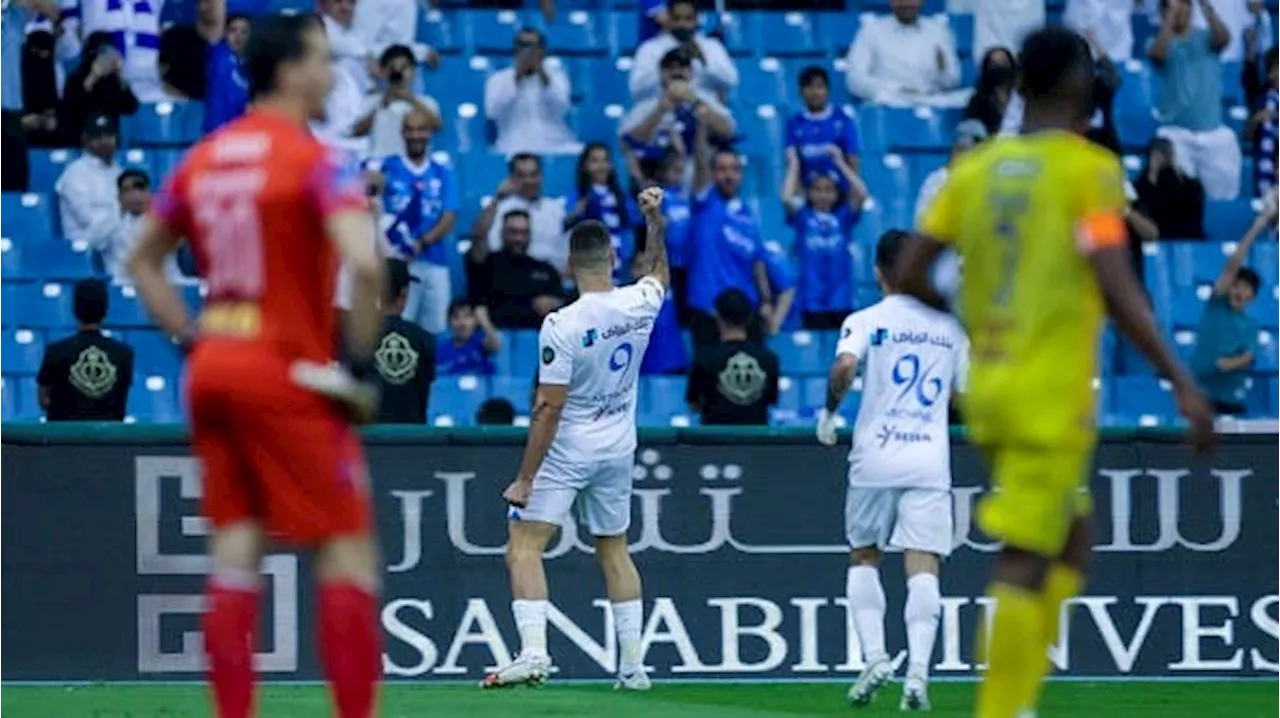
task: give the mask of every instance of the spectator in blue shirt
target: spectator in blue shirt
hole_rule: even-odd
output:
[[[656,185],[663,188],[663,214],[667,223],[666,234],[675,309],[681,327],[688,324],[688,259],[690,251],[689,243],[692,226],[690,196],[685,183],[687,160],[684,154],[670,147],[660,159],[643,162],[645,181],[644,186]]]
[[[641,220],[633,199],[622,190],[608,147],[601,142],[591,142],[578,157],[574,190],[568,198],[567,205],[572,208],[565,221],[566,232],[584,220],[598,220],[609,229],[616,257],[615,276],[621,284],[629,281],[630,260],[634,253],[634,233]]]
[[[716,297],[729,288],[741,290],[757,313],[748,329],[752,338],[761,338],[766,325],[776,327],[770,308],[763,302],[769,295],[762,236],[758,218],[750,206],[740,195],[743,173],[742,159],[735,153],[726,149],[712,150],[705,131],[699,131],[696,143],[694,194],[691,204],[693,219],[689,260],[689,304],[691,312],[690,327],[696,349],[718,343],[719,334],[714,315]]]
[[[448,160],[432,159],[428,149],[437,123],[434,115],[426,109],[416,108],[405,116],[402,126],[406,152],[382,160],[380,169],[385,178],[383,201],[385,211],[391,218],[386,233],[393,254],[410,262],[410,271],[417,280],[411,290],[404,317],[434,334],[444,332],[451,291],[449,267],[450,237],[455,224],[458,207],[457,187]]]
[[[489,321],[487,312],[477,310],[463,297],[452,301],[449,306],[449,334],[438,339],[435,356],[437,375],[474,375],[487,376],[495,373],[491,357],[501,349],[501,336]]]
[[[243,65],[243,53],[250,31],[250,19],[243,15],[228,15],[222,36],[209,39],[206,63],[206,88],[204,110],[203,131],[207,134],[242,115],[247,107],[249,86]]]
[[[1198,330],[1197,343],[1191,364],[1197,380],[1220,414],[1233,415],[1245,413],[1247,372],[1255,361],[1258,326],[1244,311],[1256,297],[1260,286],[1260,276],[1242,264],[1256,238],[1276,221],[1276,206],[1273,201],[1258,217],[1246,233],[1215,283],[1212,296],[1207,303]]]
[[[641,364],[641,375],[658,375],[685,374],[689,364],[689,357],[684,341],[678,317],[678,307],[673,299],[674,289],[668,289],[665,301],[656,317],[648,348]],[[632,276],[638,278],[644,275],[637,271],[633,261]]]
[[[838,152],[856,177],[859,170],[859,142],[856,124],[846,111],[831,104],[828,72],[820,66],[808,66],[799,75],[800,91],[806,108],[794,114],[787,122],[785,136],[785,149],[788,173],[795,169],[802,180],[819,175],[834,176],[842,189],[848,186],[843,172],[839,172],[833,161]]]
[[[764,258],[767,282],[772,300],[772,319],[776,327],[770,333],[786,327],[791,320],[795,303],[797,280],[795,269],[780,244],[771,241],[765,243]]]
[[[837,147],[831,149],[832,162],[851,188],[843,193],[833,176],[815,174],[804,191],[797,171],[788,172],[782,191],[789,224],[795,231],[794,250],[799,261],[802,322],[805,329],[820,330],[838,329],[853,308],[853,274],[852,257],[853,231],[856,226],[867,191]]]

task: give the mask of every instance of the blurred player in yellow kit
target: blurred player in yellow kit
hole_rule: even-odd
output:
[[[927,300],[939,300],[927,277],[933,262],[946,245],[953,245],[965,261],[960,306],[972,343],[971,371],[964,409],[971,436],[989,460],[997,493],[989,494],[977,510],[981,528],[1005,543],[995,562],[989,593],[998,601],[987,655],[989,670],[977,699],[977,718],[1014,718],[1034,715],[1042,678],[1048,668],[1047,649],[1056,639],[1061,603],[1081,589],[1090,551],[1088,477],[1095,440],[1096,397],[1091,383],[1099,373],[1098,348],[1105,313],[1173,384],[1179,412],[1190,421],[1189,439],[1199,449],[1212,443],[1212,412],[1191,378],[1162,341],[1130,263],[1126,247],[1124,173],[1117,157],[1082,138],[1092,111],[1093,64],[1086,41],[1068,29],[1047,28],[1029,36],[1020,55],[1019,89],[1026,102],[1023,135],[990,143],[958,160],[946,185],[920,220],[921,237],[903,256],[898,266],[903,287]]]

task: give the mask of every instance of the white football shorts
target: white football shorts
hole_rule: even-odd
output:
[[[874,546],[883,549],[893,547],[931,553],[944,557],[949,555],[953,546],[953,517],[951,491],[943,489],[913,488],[881,488],[852,486],[847,489],[845,513],[847,542],[851,548],[864,548]]]
[[[634,466],[634,456],[628,456],[589,462],[569,462],[546,458],[534,479],[532,490],[526,507],[509,509],[509,519],[521,521],[534,521],[561,525],[576,506],[578,520],[584,524],[593,536],[606,537],[624,535],[629,528],[631,517],[632,474]]]

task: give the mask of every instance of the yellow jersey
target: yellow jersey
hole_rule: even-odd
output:
[[[1088,253],[1098,248],[1124,244],[1124,171],[1117,157],[1077,135],[1061,130],[992,141],[955,161],[945,185],[921,218],[919,230],[937,240],[954,245],[964,261],[959,306],[972,341],[970,376],[964,403],[971,436],[980,444],[1070,448],[1091,446],[1095,439],[1096,400],[1092,382],[1098,373],[1098,346],[1104,312],[1102,295],[1088,263]]]

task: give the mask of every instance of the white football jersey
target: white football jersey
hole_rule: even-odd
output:
[[[900,488],[949,488],[951,484],[949,442],[948,409],[953,389],[963,390],[969,363],[969,340],[953,316],[933,309],[911,297],[895,294],[864,310],[852,314],[843,322],[836,353],[856,356],[862,369],[862,394],[850,455],[849,485]]]
[[[566,461],[597,461],[632,454],[636,448],[636,408],[639,371],[656,319],[665,297],[665,288],[655,279],[646,276],[635,284],[607,292],[585,293],[571,304],[547,316],[540,331],[539,344],[539,384],[568,385],[568,394],[559,427],[547,456]]]

